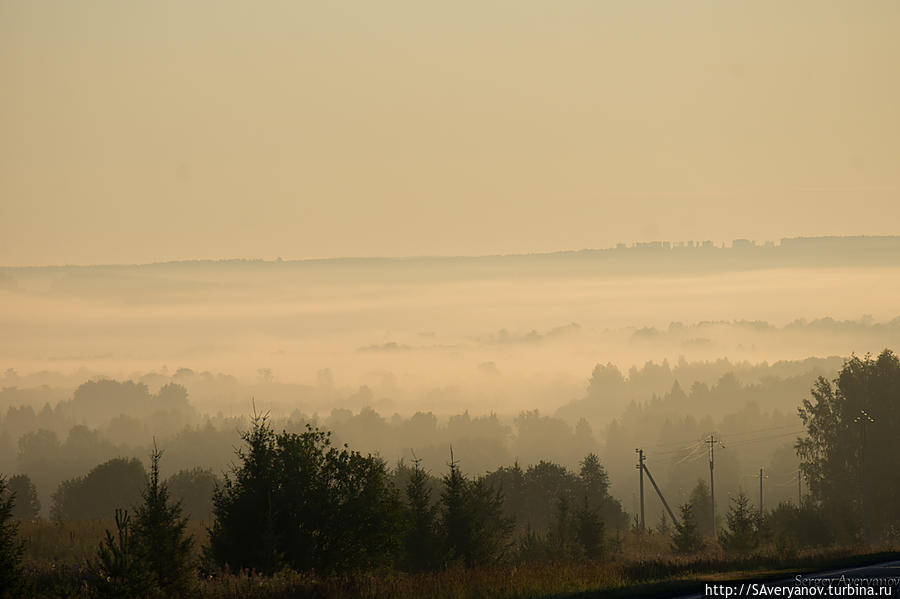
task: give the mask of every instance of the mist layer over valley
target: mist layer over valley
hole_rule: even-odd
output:
[[[900,346],[900,268],[895,238],[788,240],[777,246],[681,246],[645,244],[610,251],[479,258],[364,259],[303,262],[222,261],[126,266],[3,268],[0,400],[4,470],[28,472],[36,482],[46,515],[53,507],[55,486],[114,456],[145,456],[153,437],[171,449],[167,472],[200,468],[224,472],[254,407],[292,431],[311,423],[334,431],[337,440],[395,463],[416,458],[437,474],[445,469],[451,444],[463,470],[478,475],[516,462],[527,468],[547,459],[575,470],[585,454],[597,452],[610,473],[612,495],[633,511],[633,447],[644,446],[665,492],[680,503],[705,471],[702,437],[716,430],[733,448],[722,454],[722,491],[732,494],[747,483],[742,475],[761,466],[778,479],[766,492],[772,502],[794,496],[798,461],[791,446],[803,429],[796,410],[819,375],[832,379],[848,356]],[[847,254],[873,266],[849,266]],[[652,518],[661,515],[660,506],[647,507]]]
[[[894,237],[843,240],[796,240],[773,247],[681,248],[642,246],[607,251],[481,258],[368,259],[301,262],[230,261],[173,263],[139,266],[0,269],[0,361],[21,373],[48,371],[127,378],[136,373],[172,373],[180,368],[225,373],[246,381],[270,377],[279,382],[314,385],[325,368],[336,386],[353,388],[366,385],[393,410],[404,413],[424,408],[448,413],[469,408],[513,413],[524,408],[554,409],[579,395],[594,364],[612,362],[625,371],[648,361],[713,360],[767,362],[875,351],[897,342],[900,288],[900,245]],[[459,389],[453,402],[436,405],[425,397],[433,389]],[[197,397],[206,412],[229,408]]]

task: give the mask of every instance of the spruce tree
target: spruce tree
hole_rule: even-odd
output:
[[[468,500],[469,482],[462,474],[457,464],[452,458],[451,452],[450,472],[443,478],[444,485],[441,500],[443,510],[441,521],[444,538],[445,550],[449,560],[463,560],[471,553],[472,519],[470,512],[471,506]]]
[[[604,545],[604,524],[598,512],[591,507],[587,496],[585,494],[581,508],[577,510],[575,514],[576,532],[576,537],[586,558],[597,559],[602,557]]]
[[[128,599],[136,597],[155,597],[159,595],[159,588],[154,577],[147,564],[142,558],[133,534],[133,527],[127,510],[115,509],[116,535],[107,529],[105,539],[98,548],[96,558],[90,564],[92,583],[90,589],[92,596],[107,599]]]
[[[727,530],[722,533],[720,541],[724,549],[739,552],[749,552],[757,546],[757,515],[750,505],[750,499],[742,489],[737,497],[732,498],[728,513],[726,514]]]
[[[160,482],[159,465],[162,453],[154,444],[151,456],[150,475],[148,483],[142,494],[143,502],[136,508],[133,531],[140,559],[144,560],[149,570],[154,576],[158,587],[168,596],[186,596],[190,590],[193,577],[193,571],[191,561],[192,539],[186,535],[187,519],[182,516],[181,502],[170,503],[166,482]]]
[[[407,569],[414,571],[421,571],[433,569],[439,565],[440,545],[436,524],[437,508],[431,501],[431,490],[428,486],[428,475],[419,465],[419,460],[414,461],[414,468],[406,488],[407,504],[407,525],[405,537],[406,563]]]
[[[703,548],[703,541],[698,529],[696,521],[693,512],[693,504],[689,503],[685,503],[680,506],[681,517],[680,522],[674,523],[675,531],[672,537],[672,548],[676,553],[684,555],[696,553]]]
[[[656,530],[660,535],[667,536],[671,534],[672,530],[671,525],[670,526],[665,510],[661,514],[660,522],[656,525]]]
[[[450,472],[444,478],[444,489],[441,499],[443,509],[441,521],[448,559],[461,562],[467,567],[491,562],[499,558],[513,529],[513,521],[503,515],[503,497],[500,491],[491,489],[484,476],[472,482],[464,476],[453,458],[451,453]]]

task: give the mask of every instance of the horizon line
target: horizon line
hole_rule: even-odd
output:
[[[71,263],[15,265],[0,265],[0,269],[8,270],[19,269],[70,268],[140,267],[175,265],[197,263],[253,263],[276,264],[317,263],[348,261],[394,261],[476,259],[537,257],[594,252],[602,252],[641,249],[671,250],[676,249],[758,249],[783,247],[785,241],[793,241],[887,239],[900,240],[900,234],[890,235],[833,235],[782,237],[779,241],[738,238],[731,240],[729,246],[727,241],[697,240],[662,240],[621,242],[611,246],[603,247],[526,252],[518,252],[487,254],[434,254],[355,256],[351,255],[311,258],[294,258],[284,259],[280,256],[272,259],[239,257],[223,258],[185,258],[147,262]]]

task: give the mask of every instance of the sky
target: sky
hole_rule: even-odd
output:
[[[748,238],[764,241],[792,235],[900,234],[900,4],[894,0],[848,1],[498,1],[262,2],[161,0],[156,2],[0,0],[0,265],[128,263],[191,259],[523,253],[610,246],[631,241]]]

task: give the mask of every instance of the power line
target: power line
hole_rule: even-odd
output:
[[[657,456],[669,453],[675,453],[692,448],[692,446],[698,442],[698,438],[662,443],[652,446],[654,448],[670,447],[674,445],[681,445],[681,448],[655,452]],[[732,437],[750,435],[778,430],[786,428],[796,428],[798,424],[789,424],[746,431],[737,431],[733,432],[715,433],[725,437]],[[741,442],[746,439],[738,439]],[[799,432],[805,432],[804,429]],[[787,434],[796,434],[792,432]],[[699,441],[701,444],[705,441]]]
[[[798,435],[807,431],[803,430],[794,431],[750,439],[739,440],[731,443],[730,442],[730,446],[739,446],[754,443],[760,441],[775,439],[788,436]]]

